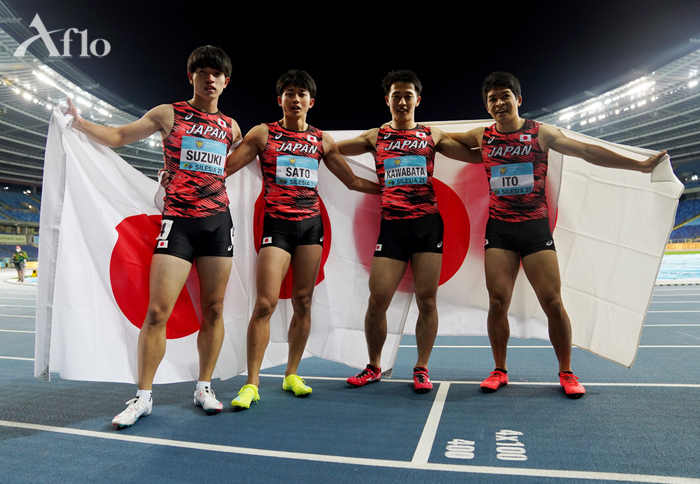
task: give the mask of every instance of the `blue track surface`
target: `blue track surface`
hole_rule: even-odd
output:
[[[126,430],[114,431],[109,421],[135,393],[132,385],[67,381],[54,376],[51,382],[33,379],[35,287],[7,283],[13,272],[1,271],[0,282],[0,482],[122,482],[189,483],[202,478],[213,482],[404,483],[512,483],[589,482],[700,482],[700,371],[697,362],[700,351],[700,286],[657,286],[648,314],[637,360],[630,370],[575,348],[573,358],[575,371],[588,391],[579,401],[566,398],[558,384],[554,352],[546,341],[512,339],[509,351],[509,385],[492,394],[482,394],[477,387],[493,368],[487,338],[439,337],[429,366],[436,389],[425,395],[414,394],[410,379],[416,352],[413,336],[403,338],[393,377],[363,388],[350,388],[343,381],[357,370],[313,357],[304,361],[299,371],[315,391],[303,400],[281,390],[283,368],[268,369],[260,387],[261,401],[249,410],[207,416],[192,404],[193,383],[156,386],[154,412]],[[213,384],[219,398],[226,403],[234,397],[246,378],[241,376]]]

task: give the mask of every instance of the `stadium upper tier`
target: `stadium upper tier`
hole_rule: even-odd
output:
[[[44,154],[49,123],[52,111],[56,105],[65,105],[68,96],[72,97],[82,116],[93,122],[110,125],[122,125],[135,120],[146,112],[104,89],[61,57],[49,57],[49,53],[43,42],[33,42],[24,56],[18,58],[14,55],[21,41],[36,35],[11,9],[0,0],[0,95],[0,180],[27,184],[31,186],[41,185],[42,181]],[[159,169],[164,165],[160,137],[153,137],[115,150],[134,167],[150,177],[155,178]]]
[[[585,92],[576,97],[523,116],[617,143],[656,150],[668,150],[677,174],[683,182],[700,173],[700,65],[700,42],[690,38],[685,44],[627,75]],[[43,42],[32,42],[23,58],[13,56],[21,42],[37,34],[4,3],[0,0],[0,122],[0,179],[40,186],[48,125],[53,108],[71,96],[84,117],[95,122],[111,125],[122,125],[140,117],[144,111],[100,86],[61,57],[51,57]],[[116,150],[129,163],[152,179],[163,164],[160,139],[156,136]]]
[[[693,38],[672,51],[627,75],[552,106],[524,115],[536,120],[610,142],[657,151],[667,150],[677,175],[684,183],[700,173],[700,62],[700,38]]]

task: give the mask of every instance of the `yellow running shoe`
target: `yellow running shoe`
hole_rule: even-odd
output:
[[[306,396],[312,393],[312,388],[306,385],[304,380],[295,374],[284,377],[283,389],[289,391],[293,391],[296,396]]]
[[[237,396],[231,403],[232,406],[237,407],[248,409],[252,401],[258,402],[260,398],[259,395],[258,389],[255,385],[247,384],[242,387]]]

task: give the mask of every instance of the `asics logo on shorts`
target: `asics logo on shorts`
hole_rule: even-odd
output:
[[[441,240],[437,245],[438,248],[441,248],[443,244],[443,243]]]
[[[550,246],[553,245],[553,240],[549,240],[546,244],[546,246]]]

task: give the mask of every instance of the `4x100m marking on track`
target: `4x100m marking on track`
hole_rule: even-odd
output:
[[[523,443],[519,441],[519,437],[523,435],[522,432],[510,430],[501,430],[495,434],[496,450],[496,456],[498,460],[517,461],[526,461],[527,459],[525,447]],[[445,456],[452,459],[460,459],[469,460],[475,458],[476,445],[474,441],[462,439],[454,439],[448,442],[446,449]]]

